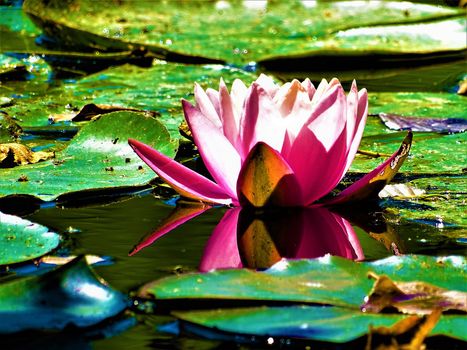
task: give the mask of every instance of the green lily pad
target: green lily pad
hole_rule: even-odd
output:
[[[40,330],[55,330],[62,329],[69,325],[80,327],[87,327],[98,323],[123,311],[127,305],[125,296],[111,288],[92,271],[85,261],[84,257],[79,257],[67,264],[43,275],[21,278],[2,283],[0,287],[0,333],[10,333],[33,329]]]
[[[248,338],[251,342],[252,337],[263,337],[266,342],[268,337],[276,341],[280,338],[304,339],[340,343],[348,342],[358,338],[368,333],[370,327],[390,326],[407,316],[397,314],[370,314],[339,307],[330,307],[299,305],[301,306],[277,307],[259,307],[180,312],[174,312],[175,316],[182,321],[182,328],[186,327],[195,333],[214,339],[230,339],[245,342]],[[467,341],[467,337],[464,331],[466,322],[465,315],[443,315],[430,335],[444,335]],[[193,324],[203,328],[193,328]]]
[[[444,175],[440,174],[439,176],[428,176],[410,180],[408,184],[426,191],[424,195],[410,199],[406,199],[406,202],[394,202],[390,201],[382,204],[389,211],[409,220],[428,224],[442,230],[444,234],[448,234],[454,238],[458,238],[465,237],[467,233],[467,218],[465,214],[467,210],[466,198],[467,188],[467,176],[463,175]],[[455,230],[445,230],[450,227],[455,228]]]
[[[72,140],[66,149],[57,153],[55,159],[34,164],[7,169],[0,169],[0,196],[15,195],[32,195],[46,201],[52,200],[63,194],[78,191],[86,190],[111,189],[121,187],[146,185],[156,175],[148,168],[132,150],[127,143],[127,138],[136,138],[151,145],[172,158],[178,146],[178,140],[171,140],[165,127],[155,118],[146,116],[140,113],[130,112],[115,112],[104,115],[99,119],[84,126],[81,130]]]
[[[153,110],[160,113],[160,118],[169,131],[172,138],[180,138],[178,127],[184,119],[180,101],[181,98],[191,99],[194,81],[205,87],[217,88],[221,76],[229,86],[237,78],[241,79],[247,84],[256,79],[257,75],[233,68],[217,65],[203,66],[172,64],[164,62],[158,62],[153,67],[146,69],[128,65],[112,68],[76,81],[41,93],[24,95],[22,99],[17,99],[13,105],[4,109],[11,117],[15,117],[23,128],[38,127],[46,130],[50,127],[48,121],[49,115],[54,115],[73,112],[90,103],[121,106],[135,108],[141,110]]]
[[[464,17],[441,21],[403,25],[395,25],[353,28],[341,31],[323,40],[302,42],[299,46],[294,42],[284,43],[271,52],[271,57],[261,59],[258,63],[268,69],[278,70],[287,64],[292,64],[293,69],[305,71],[312,66],[314,70],[332,66],[344,61],[347,67],[372,67],[385,68],[429,64],[444,59],[461,59],[465,54],[465,31],[466,21]]]
[[[413,92],[390,93],[386,92],[383,93],[369,93],[369,114],[374,115],[382,113],[431,118],[457,118],[466,119],[467,99],[463,96],[445,93]],[[467,152],[456,151],[456,157],[451,156],[453,150],[461,150],[467,141],[467,134],[463,133],[452,135],[442,135],[435,133],[427,133],[415,133],[411,150],[411,155],[399,172],[407,174],[438,174],[442,173],[461,174],[467,161]],[[377,153],[392,154],[404,136],[406,132],[395,132],[387,128],[380,119],[369,117],[366,125],[360,149]],[[357,172],[368,172],[381,162],[381,158],[370,159],[364,155],[357,155],[350,170]]]
[[[419,174],[461,174],[467,163],[467,153],[462,151],[467,143],[467,134],[463,133],[447,135],[441,135],[437,133],[414,133],[413,140],[409,158],[405,161],[399,172],[405,174],[413,176]],[[405,136],[406,132],[388,132],[383,124],[382,129],[380,134],[368,136],[364,134],[360,146],[360,150],[371,151],[375,153],[391,154],[397,149],[400,142]],[[382,162],[385,157],[372,158],[359,153],[352,164],[351,171],[360,172],[369,172]],[[454,151],[456,156],[451,156]]]
[[[0,31],[7,29],[14,32],[18,32],[24,35],[37,35],[41,33],[40,29],[37,28],[20,7],[16,6],[0,6],[0,16],[2,20],[0,24]],[[2,45],[5,38],[2,34]]]
[[[60,242],[60,237],[57,233],[49,231],[48,228],[16,216],[5,214],[0,211],[0,265],[8,265],[34,259],[42,256],[57,248]]]
[[[371,271],[379,275],[384,274],[397,281],[421,281],[452,290],[466,291],[465,279],[467,272],[465,257],[452,257],[442,258],[423,256],[412,256],[392,257],[370,263],[360,263],[328,255],[322,258],[297,261],[289,261],[283,260],[264,272],[257,272],[245,269],[237,270],[216,271],[203,274],[189,274],[167,278],[152,282],[142,287],[138,292],[138,296],[147,299],[155,299],[156,303],[169,300],[197,301],[201,299],[210,300],[236,300],[237,302],[253,300],[262,303],[272,301],[327,304],[358,309],[374,283],[367,278],[367,274]],[[425,274],[428,269],[431,274]]]
[[[369,113],[375,115],[382,113],[395,114],[407,116],[411,116],[435,118],[460,118],[467,119],[466,111],[467,107],[467,97],[450,93],[409,92],[389,93],[390,92],[374,93],[369,93]]]
[[[299,1],[275,2],[267,4],[251,2],[204,2],[200,3],[182,2],[149,2],[141,1],[137,4],[122,2],[118,4],[99,1],[79,0],[68,2],[66,7],[61,1],[26,0],[23,9],[38,26],[42,27],[46,35],[50,36],[69,46],[75,46],[103,50],[126,50],[136,47],[144,47],[165,59],[183,61],[193,61],[200,58],[243,64],[275,54],[278,47],[288,46],[286,54],[296,51],[305,45],[315,45],[315,41],[327,35],[347,28],[398,23],[411,23],[449,17],[462,14],[460,10],[436,6],[391,2],[377,2],[365,5],[365,16],[361,16],[362,5],[351,1],[331,3],[320,3],[309,6]],[[445,49],[445,45],[438,43],[438,50]]]

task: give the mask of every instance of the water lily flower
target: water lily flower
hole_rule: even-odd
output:
[[[241,80],[234,80],[230,93],[222,79],[218,91],[209,88],[205,91],[197,83],[194,90],[196,105],[182,99],[182,104],[186,120],[192,132],[194,141],[213,181],[186,167],[141,142],[130,139],[129,143],[135,151],[157,174],[183,196],[205,202],[237,206],[309,206],[332,191],[348,170],[357,151],[366,122],[368,106],[366,89],[358,90],[354,80],[347,96],[338,80],[334,78],[329,82],[323,80],[316,89],[308,78],[302,82],[294,80],[279,87],[269,76],[262,75],[247,88]],[[392,157],[354,185],[349,187],[339,201],[353,197],[396,157],[396,152]]]

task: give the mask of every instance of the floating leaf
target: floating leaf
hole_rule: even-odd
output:
[[[395,114],[403,116],[415,116],[431,118],[461,118],[466,119],[465,111],[467,107],[467,98],[452,93],[410,92],[399,92],[395,93],[389,92],[383,92],[379,93],[369,93],[369,113],[373,115],[377,115],[381,113],[391,114]]]
[[[442,118],[436,119],[432,118],[408,117],[392,114],[380,113],[379,116],[388,128],[394,130],[405,130],[429,132],[451,133],[464,132],[467,128],[467,119],[455,118]]]
[[[282,67],[289,65],[296,71],[308,71],[312,66],[314,70],[329,69],[345,62],[347,69],[369,67],[382,69],[418,66],[425,64],[432,64],[444,60],[460,60],[465,54],[465,29],[466,21],[464,17],[442,21],[404,25],[384,25],[369,27],[364,26],[340,31],[335,34],[321,40],[303,42],[299,45],[292,41],[279,45],[270,52],[270,56],[259,60],[259,64],[269,70],[280,71]],[[284,70],[291,70],[289,67]],[[446,36],[447,31],[450,35]]]
[[[102,115],[114,112],[121,111],[145,112],[134,108],[130,108],[118,106],[108,105],[98,105],[91,103],[83,106],[80,111],[76,114],[63,114],[49,117],[49,121],[53,123],[61,122],[66,121],[76,121],[74,122],[93,120]],[[151,114],[154,116],[155,112]]]
[[[7,143],[16,140],[22,131],[21,127],[7,114],[2,112],[0,112],[0,143]]]
[[[407,185],[427,192],[422,197],[416,197],[412,199],[404,198],[411,201],[404,204],[391,201],[383,203],[386,210],[399,215],[411,221],[415,221],[431,225],[440,229],[452,227],[459,229],[452,231],[444,230],[443,234],[452,234],[458,237],[462,237],[466,235],[467,220],[465,213],[467,209],[467,205],[465,201],[465,194],[467,191],[467,176],[463,174],[441,174],[434,176],[430,174],[426,174],[410,181]]]
[[[168,129],[172,138],[180,138],[178,127],[183,119],[183,114],[180,99],[189,97],[193,90],[193,85],[195,81],[204,86],[217,86],[221,77],[230,85],[235,78],[240,78],[246,83],[254,80],[256,75],[238,69],[216,65],[210,66],[203,66],[172,64],[164,62],[158,62],[153,67],[146,69],[128,65],[111,68],[101,73],[94,74],[72,83],[65,83],[61,86],[33,95],[27,94],[10,106],[4,109],[12,118],[16,118],[21,126],[32,131],[37,131],[31,127],[39,127],[43,132],[60,126],[49,126],[49,116],[73,113],[91,102],[97,105],[111,105],[140,110],[153,111],[160,115],[160,119]],[[69,110],[71,102],[73,110]]]
[[[436,310],[454,310],[467,312],[467,293],[458,291],[448,290],[426,283],[420,282],[395,282],[385,275],[380,275],[370,274],[370,276],[376,280],[372,290],[362,307],[363,312],[371,312],[375,313],[380,312],[386,308],[395,308],[401,312],[408,314],[429,314]]]
[[[213,300],[234,300],[238,303],[254,300],[261,303],[273,301],[328,304],[358,309],[371,289],[372,283],[367,278],[367,273],[371,271],[377,274],[385,274],[399,281],[421,281],[434,284],[440,287],[453,290],[466,291],[464,280],[466,273],[465,259],[460,257],[442,258],[419,256],[409,256],[393,257],[370,263],[358,263],[343,258],[326,255],[325,257],[311,260],[289,261],[283,260],[264,272],[256,272],[249,270],[229,270],[200,274],[190,274],[167,278],[147,284],[139,290],[138,295],[143,298],[154,299],[158,302],[184,300],[186,305],[191,301],[207,300],[212,304]],[[429,269],[430,275],[424,272]]]
[[[0,265],[8,265],[38,258],[48,253],[57,247],[60,241],[59,235],[51,231],[46,227],[40,225],[13,215],[8,215],[0,212]]]
[[[414,198],[419,197],[425,194],[426,192],[425,190],[412,187],[406,184],[390,184],[392,185],[387,185],[379,192],[378,196],[381,198],[389,198],[387,197],[395,198],[393,197],[400,198]]]
[[[365,5],[365,16],[361,16],[361,4],[350,1],[342,2],[319,3],[309,6],[299,1],[263,3],[253,2],[204,2],[195,4],[190,2],[157,2],[157,4],[141,1],[137,4],[97,2],[89,0],[72,1],[66,5],[58,1],[26,0],[23,9],[38,26],[42,27],[45,34],[68,46],[96,50],[126,50],[141,46],[166,60],[191,62],[203,60],[219,60],[243,64],[273,55],[279,55],[278,48],[287,47],[279,52],[284,55],[305,51],[311,46],[321,46],[316,41],[331,33],[348,28],[397,23],[410,23],[450,17],[463,13],[459,10],[445,7],[393,2],[376,2]],[[452,50],[454,31],[448,40],[435,36],[431,35],[408,37],[409,48],[426,46],[439,51]],[[407,42],[398,40],[395,50]],[[344,38],[343,42],[347,44],[350,39]],[[384,48],[389,46],[385,41]],[[123,13],[125,21],[121,20]]]
[[[145,185],[156,176],[134,153],[127,143],[129,137],[141,139],[169,156],[174,156],[177,145],[177,141],[171,140],[165,127],[157,119],[132,112],[112,112],[83,127],[65,150],[57,153],[55,159],[32,165],[7,169],[0,169],[0,196],[19,194],[31,195],[47,201],[52,200],[63,194],[82,190],[113,189],[120,187]],[[18,179],[25,177],[28,181],[18,182]]]
[[[7,143],[3,144],[0,144],[0,168],[10,168],[19,165],[33,164],[42,161],[52,158],[55,156],[54,152],[37,151],[37,152],[32,151],[31,149],[24,145],[16,143]]]
[[[189,332],[213,339],[233,340],[246,343],[255,342],[260,345],[268,345],[280,343],[281,338],[291,343],[305,339],[341,343],[352,341],[368,333],[369,327],[391,327],[397,322],[402,322],[406,316],[395,314],[370,314],[339,307],[331,307],[300,305],[299,306],[277,307],[258,307],[222,309],[199,311],[179,311],[172,313],[182,321],[181,327]],[[442,315],[437,325],[430,335],[445,335],[467,341],[464,330],[465,322],[465,315]]]
[[[127,307],[127,302],[124,296],[107,285],[89,268],[82,256],[67,264],[52,271],[39,276],[25,277],[2,283],[0,287],[0,333],[9,333],[32,329],[45,330],[62,329],[69,325],[80,327],[87,327],[98,323],[123,311]]]

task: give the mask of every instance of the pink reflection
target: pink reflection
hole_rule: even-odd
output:
[[[220,269],[244,267],[257,268],[267,268],[283,258],[294,259],[315,258],[328,254],[340,256],[354,260],[361,260],[365,258],[357,237],[350,223],[339,215],[324,208],[301,208],[285,210],[283,209],[270,211],[254,212],[243,209],[236,208],[227,211],[220,223],[218,224],[209,240],[204,252],[200,266],[200,271],[208,271],[214,269]]]
[[[207,243],[198,269],[203,272],[218,269],[240,268],[244,267],[255,268],[267,268],[283,258],[292,259],[298,259],[315,258],[330,254],[354,260],[364,260],[364,255],[357,237],[350,223],[339,215],[323,207],[278,209],[264,210],[249,210],[236,207],[226,211],[223,217],[214,230]],[[146,237],[132,250],[131,255],[152,244],[167,233],[191,219],[201,214],[209,208],[205,206],[177,207],[154,233]]]

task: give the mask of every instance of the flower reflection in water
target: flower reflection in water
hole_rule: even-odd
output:
[[[245,267],[262,269],[271,266],[282,258],[293,259],[315,258],[328,254],[340,256],[355,260],[361,260],[365,257],[357,237],[350,223],[339,215],[324,208],[296,208],[285,210],[250,211],[246,209],[235,208],[228,211],[215,229],[206,246],[200,266],[200,271],[207,271],[212,269]]]
[[[222,218],[215,228],[206,245],[199,267],[200,271],[208,271],[214,269],[221,269],[246,267],[260,269],[267,268],[283,258],[294,259],[314,258],[329,254],[356,260],[364,259],[363,252],[357,237],[350,223],[341,216],[323,207],[256,210],[236,207],[227,210]],[[132,255],[151,244],[164,235],[194,217],[198,216],[208,209],[204,206],[178,207],[159,227],[156,231],[142,240],[129,254]]]

